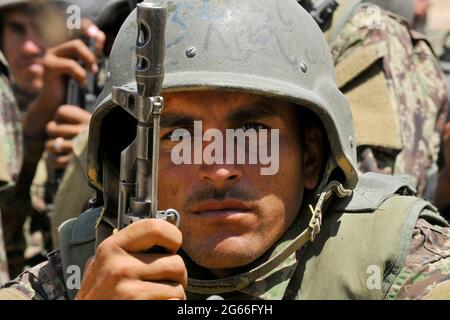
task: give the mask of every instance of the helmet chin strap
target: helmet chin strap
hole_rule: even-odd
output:
[[[312,217],[311,218],[308,229],[310,230],[310,241],[314,241],[315,237],[320,231],[322,220],[322,212],[324,207],[329,203],[328,200],[334,195],[340,198],[349,197],[353,194],[351,189],[345,189],[341,183],[335,180],[329,181],[330,178],[333,171],[338,167],[331,154],[328,159],[322,179],[315,191],[315,198],[317,201],[314,206],[310,203],[308,206]]]

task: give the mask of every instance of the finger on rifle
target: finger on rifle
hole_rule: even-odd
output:
[[[51,139],[46,141],[46,151],[57,155],[65,155],[69,154],[73,152],[72,142],[69,140],[65,140],[61,143],[60,143],[58,147],[56,139]]]
[[[111,241],[116,245],[128,252],[138,253],[143,252],[156,246],[162,247],[169,253],[174,253],[181,247],[182,237],[180,230],[175,226],[168,222],[161,219],[142,219],[142,220],[135,222],[121,230],[111,237]]]
[[[84,65],[92,72],[96,73],[98,70],[98,66],[96,61],[96,57],[95,55],[82,40],[78,39],[74,39],[66,42],[52,49],[51,53],[55,56],[62,58],[69,58],[73,60],[81,60]]]
[[[48,137],[53,138],[61,137],[65,139],[71,139],[78,135],[78,134],[86,128],[86,125],[82,124],[76,124],[78,125],[70,124],[62,124],[58,123],[55,121],[50,121],[46,126],[46,132]]]
[[[135,272],[140,278],[141,280],[152,281],[161,281],[178,282],[186,289],[188,279],[187,272],[183,259],[179,255],[173,254],[147,253],[135,253],[130,255],[136,259]]]
[[[57,123],[74,124],[89,124],[91,117],[91,113],[79,107],[71,105],[62,105],[57,109],[53,118]]]
[[[51,70],[54,73],[61,75],[67,75],[77,80],[80,84],[85,85],[87,80],[87,73],[85,69],[73,59],[59,57],[52,55],[47,55],[44,60],[44,64],[47,70]]]
[[[103,50],[106,40],[106,36],[91,20],[84,18],[81,21],[81,33],[86,36],[90,38],[95,40],[96,54],[98,56],[100,56]]]

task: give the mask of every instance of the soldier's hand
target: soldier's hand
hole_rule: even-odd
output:
[[[145,219],[134,223],[109,237],[99,245],[93,258],[88,262],[80,289],[75,299],[132,299],[147,300],[186,299],[184,288],[187,284],[187,272],[182,258],[175,252],[180,248],[182,241],[182,235],[178,228],[168,222],[158,219]],[[164,248],[167,253],[143,253],[156,246]]]
[[[92,52],[82,40],[76,39],[61,44],[47,50],[44,59],[44,75],[43,88],[38,98],[32,102],[24,119],[24,133],[30,136],[40,135],[44,133],[45,126],[52,118],[56,110],[64,101],[66,90],[66,78],[71,77],[75,79],[82,85],[86,84],[88,71],[95,73],[99,72],[96,60],[96,54]],[[84,29],[83,33],[96,40],[97,49],[98,53],[103,46],[105,41],[105,35],[92,23],[86,23],[86,20],[82,25]],[[82,61],[83,66],[78,63],[78,60]]]
[[[55,155],[51,158],[54,162],[53,165],[55,169],[64,169],[72,158],[73,149],[71,140],[80,133],[88,128],[91,116],[90,113],[78,107],[69,105],[63,105],[57,109],[52,121],[49,122],[46,126],[46,133],[49,138],[46,142],[46,149],[49,153]]]

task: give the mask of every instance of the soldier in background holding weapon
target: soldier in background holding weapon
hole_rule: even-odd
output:
[[[86,47],[75,40],[68,41],[65,25],[64,13],[60,10],[67,4],[62,1],[24,1],[4,0],[0,2],[3,28],[2,43],[5,49],[5,56],[11,63],[11,73],[18,85],[33,85],[36,96],[29,103],[24,103],[26,111],[23,116],[23,129],[26,153],[18,182],[9,192],[2,195],[1,202],[5,227],[5,237],[10,256],[15,256],[9,261],[13,277],[23,270],[25,243],[22,230],[25,220],[31,216],[33,222],[30,227],[30,233],[36,230],[48,228],[48,220],[45,216],[46,208],[41,191],[45,183],[31,184],[36,175],[38,162],[45,148],[59,154],[55,161],[63,166],[70,157],[70,141],[67,141],[89,123],[90,113],[88,117],[80,108],[74,109],[69,106],[59,107],[63,101],[65,92],[64,84],[66,75],[76,78],[80,82],[84,82],[85,77],[84,70],[78,65],[73,63],[73,59],[81,59],[90,71],[96,72],[95,57]],[[41,240],[37,231],[36,241],[32,236],[29,242],[30,252],[25,252],[27,258],[34,259],[29,261],[31,265],[43,258],[42,242],[47,242],[47,250],[51,247],[49,241]],[[99,52],[104,42],[104,34],[88,21],[83,21],[81,30],[87,37],[96,39],[97,47],[95,51]],[[41,49],[39,57],[30,68],[24,69],[20,67],[21,57],[32,56],[32,47]],[[58,10],[50,11],[50,17],[42,16],[40,12],[47,12],[54,5],[58,4]],[[32,70],[33,81],[24,81],[28,69]],[[35,33],[46,35],[45,42],[36,42],[40,39]],[[51,37],[54,30],[59,37]],[[54,47],[48,48],[51,43]]]

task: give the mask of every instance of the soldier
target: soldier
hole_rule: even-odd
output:
[[[161,118],[158,201],[151,204],[165,209],[174,208],[180,212],[180,229],[163,219],[142,219],[117,230],[129,217],[116,215],[133,202],[135,211],[140,208],[133,198],[122,198],[128,188],[143,177],[131,165],[126,167],[128,153],[133,151],[136,133],[135,102],[135,41],[137,34],[136,15],[132,14],[124,23],[113,47],[108,78],[90,125],[88,165],[87,171],[90,182],[102,194],[87,212],[60,227],[61,249],[49,255],[49,260],[27,271],[0,290],[2,298],[47,299],[162,299],[177,298],[201,299],[217,293],[228,299],[358,299],[449,298],[450,227],[428,203],[411,195],[413,187],[408,177],[395,177],[373,173],[358,176],[356,169],[356,148],[350,108],[343,94],[338,90],[328,46],[315,22],[295,1],[250,0],[232,1],[210,1],[207,6],[197,1],[175,1],[171,3],[166,36],[166,73],[163,85],[164,107]],[[200,153],[200,162],[190,163],[192,155],[188,153],[185,165],[174,160],[181,138],[190,143],[201,135],[220,137],[226,135],[226,128],[261,136],[269,131],[271,139],[270,150],[278,157],[278,170],[272,175],[262,174],[268,163],[240,164],[217,160],[217,153]],[[83,270],[81,288],[75,285],[73,270]],[[207,136],[192,149],[194,153],[206,146]],[[139,99],[145,100],[146,87],[139,82]],[[145,187],[137,183],[136,195]],[[156,246],[166,251],[147,251]],[[226,153],[235,151],[235,142]],[[130,92],[128,98],[119,93]],[[137,71],[146,65],[140,62]],[[145,158],[138,158],[137,167]]]
[[[326,37],[330,45],[337,70],[338,84],[349,99],[356,123],[356,142],[358,146],[358,169],[363,172],[372,171],[390,174],[411,174],[417,179],[416,188],[420,197],[426,195],[428,199],[435,199],[434,195],[437,173],[437,161],[440,137],[442,135],[446,110],[443,106],[446,96],[441,70],[435,65],[437,61],[427,43],[422,37],[411,31],[406,22],[412,25],[414,21],[414,0],[384,1],[340,0],[336,11],[322,22]],[[74,193],[69,187],[74,184],[79,185],[85,180],[82,170],[86,168],[85,158],[87,133],[77,138],[75,156],[55,205],[58,207],[52,221],[52,235],[54,243],[58,243],[57,226],[67,219],[78,216],[79,209],[85,206],[88,198],[93,195],[89,188],[79,188]],[[323,1],[305,1],[297,1],[312,13],[314,7],[324,3]],[[393,11],[404,19],[373,6],[372,2]],[[406,72],[410,80],[401,82],[395,80],[403,77]],[[403,39],[402,46],[393,46],[399,39]],[[408,92],[409,99],[403,98],[400,92]],[[375,116],[385,120],[376,122],[372,121]],[[414,60],[414,56],[421,56],[421,60]],[[410,126],[420,120],[421,125]],[[419,100],[421,112],[417,115]],[[396,48],[388,52],[384,48]],[[327,1],[331,6],[333,1]]]
[[[5,52],[5,56],[11,67],[11,73],[16,94],[22,106],[26,156],[16,185],[0,197],[6,241],[12,276],[21,272],[24,264],[24,255],[25,243],[23,237],[22,228],[26,217],[33,216],[32,221],[38,221],[38,229],[45,229],[49,219],[45,216],[46,208],[40,202],[39,192],[42,187],[38,182],[31,189],[32,196],[30,200],[30,186],[35,175],[37,165],[45,147],[57,154],[54,161],[61,166],[66,165],[70,158],[71,145],[69,141],[89,123],[90,114],[78,108],[67,106],[58,109],[65,91],[63,77],[69,75],[75,77],[80,81],[84,80],[84,69],[66,58],[92,59],[93,53],[86,53],[87,47],[75,41],[67,42],[68,38],[64,16],[60,10],[66,4],[62,1],[0,0],[0,10],[2,26],[1,45]],[[91,23],[83,20],[82,31],[94,38],[98,38],[99,51],[103,44],[102,33]],[[58,147],[54,140],[65,141]],[[36,259],[46,258],[40,256],[38,251]],[[44,240],[48,249],[50,242]],[[32,259],[33,253],[28,254]],[[37,170],[38,174],[43,170]]]

